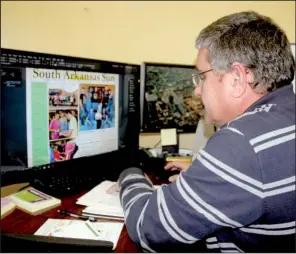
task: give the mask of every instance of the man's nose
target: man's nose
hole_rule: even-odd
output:
[[[201,95],[201,87],[200,86],[196,86],[194,91],[195,95],[195,96],[200,97]]]

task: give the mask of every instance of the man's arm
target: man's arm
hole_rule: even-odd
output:
[[[71,136],[71,135],[73,131],[73,129],[70,129],[68,130],[64,132],[62,132],[58,133],[62,136],[67,137]]]
[[[181,172],[177,181],[154,191],[143,175],[142,170],[135,168],[131,168],[122,172],[119,179],[120,185],[120,196],[125,216],[125,220],[128,232],[133,241],[140,244],[145,249],[149,251],[156,251],[164,244],[190,244],[214,234],[223,228],[234,229],[250,223],[257,219],[261,214],[262,204],[261,174],[254,151],[243,135],[228,129],[224,129],[214,134],[200,154],[198,159],[194,161],[187,172]]]

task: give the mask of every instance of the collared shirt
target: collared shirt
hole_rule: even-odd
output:
[[[209,140],[187,172],[181,172],[176,182],[154,190],[145,178],[142,171],[137,168],[131,168],[122,172],[119,179],[120,183],[120,196],[124,211],[127,229],[133,241],[140,244],[145,251],[153,251],[168,252],[170,246],[185,245],[190,245],[201,240],[205,242],[209,251],[218,252],[295,252],[295,218],[296,214],[295,191],[295,96],[291,85],[278,89],[264,96],[248,108],[243,114],[221,127]]]
[[[60,131],[63,132],[67,131],[68,129],[68,123],[66,118],[64,117],[63,117],[59,119],[60,125]]]
[[[71,136],[69,137],[73,138],[76,138],[78,134],[78,126],[76,118],[73,116],[71,116],[71,118],[69,122],[69,130],[72,130]]]

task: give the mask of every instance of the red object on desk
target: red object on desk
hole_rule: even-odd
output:
[[[56,210],[64,209],[74,213],[82,214],[81,213],[84,207],[76,204],[77,199],[81,196],[87,192],[84,192],[77,195],[75,195],[62,199],[62,204],[58,207],[37,216],[33,216],[22,211],[17,209],[12,213],[1,220],[1,232],[6,233],[34,234],[49,218],[64,219],[73,219],[73,217],[68,216],[59,214]],[[140,248],[132,242],[128,234],[125,225],[120,235],[115,252],[120,253],[126,252],[133,253],[138,252],[142,252]]]

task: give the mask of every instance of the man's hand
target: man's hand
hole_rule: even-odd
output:
[[[112,194],[116,192],[119,192],[120,188],[119,185],[119,181],[118,181],[110,187],[106,192],[108,194]]]
[[[167,164],[166,165],[164,169],[166,170],[175,171],[187,171],[191,164],[192,163],[177,161],[172,161],[174,162],[170,162]],[[177,174],[172,176],[167,179],[171,182],[173,182],[177,179],[178,175]]]
[[[116,192],[119,192],[120,190],[119,181],[118,181],[110,187],[106,192],[108,194],[112,194]],[[153,184],[149,177],[145,174],[144,175],[145,177],[152,186],[153,186]]]
[[[188,169],[191,164],[192,163],[178,161],[175,161],[167,163],[164,169],[167,170],[173,171],[177,170],[180,171],[184,171],[188,170]]]

